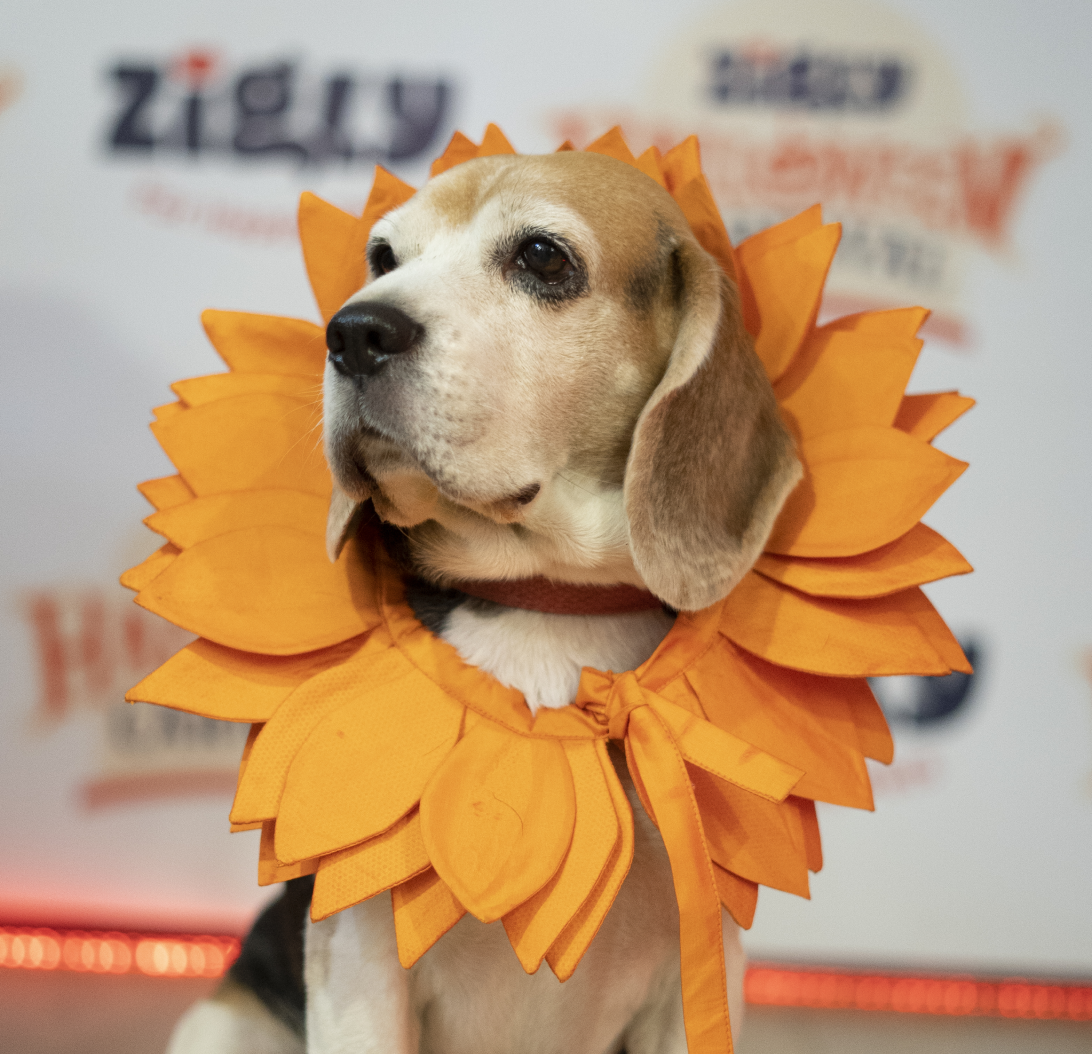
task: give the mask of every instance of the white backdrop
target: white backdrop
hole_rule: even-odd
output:
[[[823,0],[736,5],[558,0],[544,8],[489,2],[172,3],[38,1],[0,12],[0,495],[0,916],[14,921],[206,928],[240,927],[266,893],[255,887],[256,837],[225,833],[237,738],[232,730],[120,706],[122,691],[186,638],[134,610],[116,575],[155,546],[135,482],[171,471],[144,425],[173,380],[221,368],[197,324],[205,306],[315,317],[291,223],[302,188],[358,209],[378,154],[409,153],[389,166],[415,183],[456,126],[476,138],[494,120],[522,152],[553,149],[565,130],[597,136],[614,114],[626,116],[637,151],[653,137],[702,131],[710,176],[735,232],[773,220],[818,186],[832,188],[834,213],[858,234],[832,282],[840,303],[934,298],[940,316],[911,388],[962,388],[980,405],[942,437],[940,446],[973,466],[928,518],[976,564],[977,574],[929,590],[959,636],[977,648],[978,676],[945,697],[918,681],[880,687],[897,724],[896,765],[877,773],[878,813],[821,810],[826,860],[809,903],[765,890],[748,946],[755,956],[1063,974],[1092,974],[1092,616],[1089,554],[1092,354],[1083,324],[1092,285],[1088,172],[1092,171],[1092,7],[1080,0],[981,4],[968,0]],[[850,176],[802,178],[774,193],[774,146],[842,144],[884,187],[864,194]],[[785,60],[803,61],[804,95],[784,94],[774,75]],[[757,167],[744,194],[730,170],[745,154]],[[233,119],[241,106],[251,117],[237,136]],[[875,150],[897,146],[895,170]]]

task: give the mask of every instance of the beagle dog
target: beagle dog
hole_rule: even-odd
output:
[[[740,313],[738,290],[696,239],[672,197],[644,173],[596,153],[567,152],[544,156],[499,156],[465,161],[375,223],[367,249],[369,280],[330,320],[324,391],[325,451],[335,482],[327,538],[334,558],[367,505],[383,520],[385,541],[406,570],[409,600],[420,620],[472,662],[522,692],[531,710],[571,703],[583,667],[632,670],[652,654],[679,610],[698,610],[723,598],[753,565],[801,468]],[[180,1022],[170,1052],[312,1052],[316,1054],[685,1054],[676,903],[667,856],[656,829],[636,801],[622,753],[614,761],[635,808],[636,848],[632,867],[611,911],[572,978],[562,985],[547,968],[525,975],[502,927],[466,916],[408,971],[398,961],[389,893],[382,894],[317,923],[306,922],[309,880],[296,880],[258,921],[224,987]],[[540,578],[592,586],[624,584],[652,592],[660,607],[621,614],[557,614],[521,609],[467,595],[459,584]],[[741,1022],[744,961],[736,924],[722,915],[733,1027]]]

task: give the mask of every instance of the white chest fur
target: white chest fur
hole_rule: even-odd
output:
[[[582,666],[617,672],[635,669],[651,655],[672,625],[674,617],[661,610],[618,615],[561,615],[506,608],[481,610],[467,603],[453,611],[441,636],[454,646],[466,661],[489,672],[503,684],[521,690],[532,712],[541,707],[561,708],[574,700]]]

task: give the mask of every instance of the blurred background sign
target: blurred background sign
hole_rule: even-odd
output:
[[[568,137],[581,146],[620,122],[635,152],[700,134],[706,173],[735,242],[818,201],[845,229],[822,314],[918,303],[935,309],[912,389],[964,389],[981,405],[942,437],[941,446],[974,466],[929,517],[978,567],[977,575],[929,590],[976,662],[974,677],[892,679],[875,687],[897,734],[895,765],[873,768],[878,815],[822,808],[826,863],[808,903],[765,890],[748,946],[756,956],[866,965],[1083,974],[1092,973],[1092,916],[1084,877],[1092,871],[1092,641],[1088,395],[1092,373],[1083,316],[1092,280],[1087,176],[1092,160],[1092,7],[1063,0],[978,6],[937,0],[747,0],[734,3],[562,0],[531,16],[496,0],[454,6],[420,0],[384,5],[327,0],[304,6],[186,1],[153,11],[132,1],[42,2],[5,13],[0,43],[0,479],[0,918],[20,922],[223,931],[242,929],[267,892],[256,887],[256,833],[227,836],[227,816],[243,729],[121,701],[122,693],[189,638],[133,605],[116,576],[156,547],[135,483],[172,471],[145,426],[175,379],[221,369],[197,323],[205,306],[316,318],[295,237],[295,204],[304,188],[359,212],[378,162],[417,185],[456,127],[475,137],[496,120],[522,152],[548,151]]]
[[[582,143],[606,124],[623,123],[632,137],[668,147],[691,132],[700,134],[705,169],[734,243],[820,201],[828,218],[843,223],[842,243],[827,285],[826,315],[922,302],[934,310],[926,332],[958,343],[967,340],[962,296],[969,253],[1007,250],[1015,206],[1039,164],[1059,150],[1061,131],[1051,120],[984,133],[972,130],[961,74],[933,36],[899,11],[871,0],[744,0],[694,19],[659,56],[647,81],[644,106],[618,112],[593,106],[560,112],[555,119],[558,134]]]

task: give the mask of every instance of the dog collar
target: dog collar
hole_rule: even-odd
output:
[[[452,587],[472,597],[493,602],[508,607],[553,614],[572,615],[615,615],[663,609],[663,603],[649,591],[629,584],[598,585],[558,582],[540,576],[514,580],[477,580],[452,582]]]
[[[588,147],[637,167],[672,192],[700,242],[739,283],[745,321],[796,443],[806,476],[781,511],[763,555],[727,598],[700,612],[681,612],[656,652],[636,670],[618,673],[584,669],[574,704],[532,714],[520,694],[472,665],[418,622],[405,601],[402,580],[371,527],[350,541],[336,565],[326,559],[324,534],[331,479],[310,438],[320,419],[313,393],[326,359],[321,327],[296,319],[207,311],[203,323],[230,372],[177,383],[178,401],[157,409],[153,431],[179,472],[140,487],[157,511],[146,521],[167,543],[121,578],[142,605],[200,636],[126,696],[250,726],[231,818],[235,829],[261,828],[260,883],[316,873],[311,917],[319,919],[390,888],[400,960],[408,968],[468,910],[483,921],[501,919],[521,964],[531,973],[545,959],[561,981],[570,977],[618,892],[633,853],[633,816],[606,750],[611,739],[624,747],[637,794],[667,847],[679,905],[684,1012],[690,1054],[730,1054],[720,917],[722,905],[747,928],[761,884],[807,896],[809,872],[823,864],[814,801],[872,808],[865,757],[890,761],[892,741],[866,677],[970,670],[958,644],[918,586],[971,568],[919,518],[966,467],[936,450],[930,441],[972,403],[954,393],[903,396],[920,344],[921,309],[861,314],[817,328],[814,321],[839,232],[813,208],[732,248],[704,178],[694,137],[662,157],[654,147],[635,160],[616,129]],[[304,193],[299,218],[305,263],[324,321],[365,282],[364,246],[373,221],[411,196],[412,189],[381,169],[360,219]],[[491,125],[480,147],[457,133],[433,174],[470,158],[514,151]],[[345,791],[368,772],[367,793]]]

